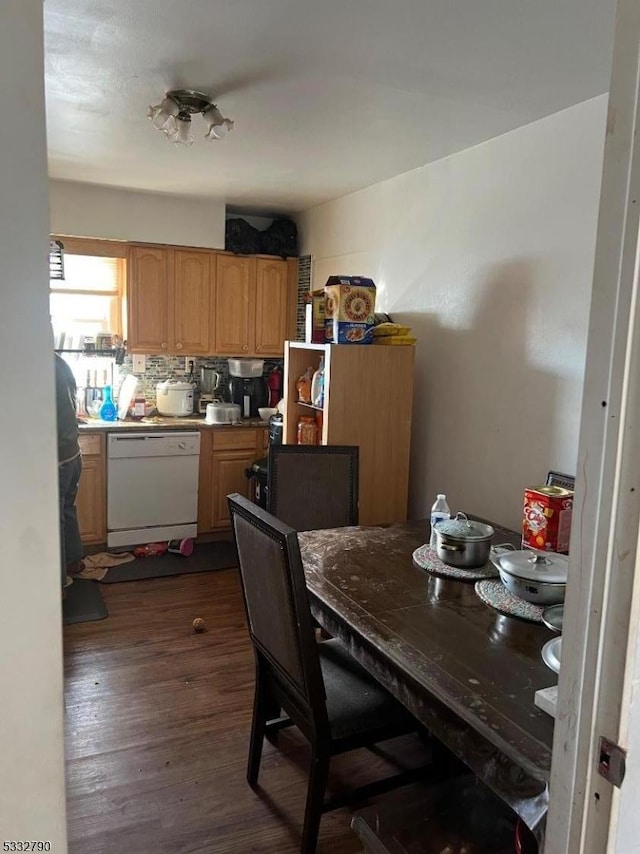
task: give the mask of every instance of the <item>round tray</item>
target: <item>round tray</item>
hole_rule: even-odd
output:
[[[526,601],[510,593],[504,586],[501,581],[493,580],[482,580],[475,583],[475,592],[484,603],[502,614],[531,622],[542,623],[543,607]]]
[[[435,576],[468,582],[497,577],[498,572],[492,563],[488,563],[483,566],[472,569],[464,569],[450,566],[441,561],[434,550],[430,548],[429,544],[425,544],[416,549],[413,553],[414,564],[419,568]]]
[[[557,637],[550,640],[542,646],[541,655],[544,662],[554,673],[559,673],[561,664],[561,655],[562,637]]]

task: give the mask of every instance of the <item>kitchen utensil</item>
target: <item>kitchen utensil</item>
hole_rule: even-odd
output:
[[[138,378],[132,374],[128,374],[123,381],[119,391],[117,412],[119,420],[125,420],[129,411],[138,383]]]
[[[271,416],[277,414],[277,408],[273,407],[274,408],[266,407],[259,407],[258,410],[259,416],[261,420],[267,422]]]
[[[217,402],[213,402],[206,405],[205,423],[210,424],[228,424],[239,423],[241,420],[241,410],[239,405],[231,403]]]
[[[494,530],[492,526],[479,522],[469,520],[464,513],[458,513],[454,519],[444,520],[435,524],[436,537],[436,551],[438,558],[446,564],[459,568],[470,569],[485,565],[489,559],[492,538],[494,534]]]
[[[515,550],[491,555],[491,560],[498,569],[503,584],[513,594],[527,601],[545,605],[557,604],[564,601],[568,566],[568,557],[552,552],[542,552],[531,550]]]
[[[546,643],[545,643],[541,651],[542,658],[545,664],[555,673],[559,673],[561,662],[561,656],[562,636],[551,639]]]
[[[548,607],[543,611],[542,618],[543,623],[549,628],[557,632],[562,632],[563,627],[564,603],[560,604],[554,605]]]
[[[156,406],[159,414],[167,416],[179,417],[191,415],[193,411],[194,395],[194,389],[192,384],[185,382],[167,380],[156,385]]]
[[[200,369],[200,386],[202,394],[209,395],[213,395],[219,386],[220,380],[220,375],[212,366],[204,365]]]

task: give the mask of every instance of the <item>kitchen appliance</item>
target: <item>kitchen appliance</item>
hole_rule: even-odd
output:
[[[229,373],[230,375],[227,394],[228,402],[240,404],[243,418],[258,417],[258,408],[267,406],[269,395],[269,391],[266,380],[262,374],[264,367],[264,359],[242,359],[228,359]]]
[[[200,369],[200,393],[198,399],[198,410],[200,414],[206,414],[208,404],[215,403],[221,402],[221,398],[216,393],[220,383],[220,375],[213,366],[207,365],[203,365]]]
[[[197,512],[200,433],[173,431],[169,433],[115,433],[107,435],[107,546],[117,547],[195,537],[197,533]]]
[[[434,528],[436,532],[436,551],[438,558],[446,564],[459,568],[469,569],[483,566],[488,562],[491,548],[491,539],[495,533],[492,526],[479,522],[469,520],[464,513],[458,513],[454,519],[448,519],[435,523]]]
[[[255,377],[250,377],[230,376],[228,390],[227,398],[229,402],[239,404],[241,408],[242,417],[258,417],[258,409],[267,405],[268,397],[268,388],[265,380],[263,376]]]
[[[160,415],[177,417],[190,415],[193,413],[194,395],[194,389],[193,384],[187,382],[167,380],[156,384],[156,407]]]
[[[499,554],[492,554],[491,559],[498,570],[503,584],[510,592],[524,600],[543,605],[558,604],[564,602],[568,568],[568,557],[557,553],[528,550],[518,550],[514,551],[505,551]]]
[[[228,403],[218,401],[207,404],[205,418],[205,423],[210,424],[233,424],[241,422],[241,409],[238,404]]]

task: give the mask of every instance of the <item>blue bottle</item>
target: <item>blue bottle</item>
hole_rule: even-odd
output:
[[[112,398],[111,390],[111,386],[105,386],[103,390],[103,402],[99,411],[99,416],[101,420],[108,421],[117,421],[117,410]]]

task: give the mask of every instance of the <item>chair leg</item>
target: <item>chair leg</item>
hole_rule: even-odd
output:
[[[265,679],[259,662],[256,666],[255,689],[254,702],[247,771],[247,780],[250,786],[254,787],[257,783],[261,760],[267,716],[267,703]]]
[[[323,812],[324,798],[328,776],[330,759],[328,750],[319,750],[314,749],[312,755],[307,796],[301,850],[301,854],[314,854],[317,844],[320,822]]]

